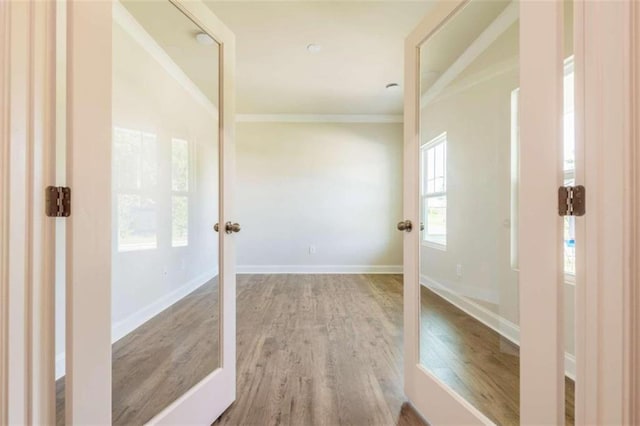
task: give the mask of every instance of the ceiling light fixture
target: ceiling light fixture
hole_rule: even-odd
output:
[[[389,91],[397,91],[400,87],[398,83],[390,83],[385,86],[385,88]]]
[[[306,48],[311,53],[316,53],[320,52],[321,48],[322,47],[318,44],[312,43],[310,44],[308,44]]]
[[[214,44],[215,40],[208,34],[204,32],[199,32],[201,33],[197,33],[195,37],[197,42],[202,45],[210,45]]]

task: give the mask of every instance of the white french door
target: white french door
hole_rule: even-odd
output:
[[[581,52],[574,48],[573,2],[503,1],[441,1],[406,39],[405,50],[405,146],[404,221],[398,228],[404,231],[405,308],[405,392],[417,409],[432,424],[561,424],[574,422],[574,394],[576,376],[576,293],[580,291],[580,266],[583,219],[558,215],[558,187],[581,185],[581,151],[575,124],[577,99],[581,100]]]
[[[67,1],[66,24],[67,184],[71,189],[73,207],[66,224],[66,343],[64,353],[64,374],[57,372],[58,383],[64,382],[64,399],[58,395],[58,417],[66,418],[66,424],[211,424],[235,399],[236,367],[235,344],[235,268],[233,212],[234,158],[234,36],[202,1],[158,0],[144,2],[122,1]]]

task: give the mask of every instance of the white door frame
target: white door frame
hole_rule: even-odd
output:
[[[0,424],[47,424],[54,417],[55,403],[52,397],[54,389],[53,352],[54,337],[53,328],[53,247],[54,220],[44,215],[44,188],[54,182],[53,172],[55,119],[54,86],[55,5],[51,2],[27,1],[0,1],[0,313]]]
[[[583,79],[585,97],[582,128],[584,141],[584,177],[587,190],[587,210],[583,263],[577,272],[582,274],[584,286],[577,294],[577,353],[583,356],[577,358],[577,375],[583,379],[576,387],[576,424],[634,424],[631,419],[634,404],[637,417],[638,402],[632,398],[632,377],[637,377],[640,365],[633,365],[632,313],[639,308],[631,296],[638,295],[638,275],[632,273],[638,266],[635,236],[640,222],[637,205],[640,188],[637,179],[639,162],[634,161],[634,154],[638,156],[638,135],[633,134],[640,122],[632,94],[634,86],[632,72],[638,70],[639,53],[637,36],[640,29],[640,9],[634,0],[607,2],[581,0],[576,3],[584,17],[583,44],[577,47],[582,49],[585,68]],[[640,100],[636,95],[635,104]]]
[[[630,340],[634,335],[630,318],[640,304],[640,262],[634,236],[640,237],[640,184],[638,180],[640,157],[631,132],[635,129],[635,143],[640,143],[639,94],[634,109],[629,94],[640,85],[632,86],[631,71],[639,71],[640,43],[632,37],[640,33],[640,7],[631,0],[608,2],[575,0],[576,104],[584,99],[583,122],[576,122],[579,165],[576,175],[587,186],[587,215],[578,226],[578,239],[585,242],[578,251],[576,326],[576,424],[628,424],[633,409],[640,420],[640,405],[631,396],[640,396],[640,342]],[[561,185],[559,162],[560,112],[553,108],[545,108],[536,121],[520,128],[523,146],[535,139],[537,147],[521,154],[530,158],[554,158],[558,161],[545,165],[547,173],[533,175],[533,170],[521,169],[521,190],[527,194],[521,201],[521,212],[535,211],[537,215],[521,217],[521,318],[536,318],[532,306],[546,306],[545,315],[532,327],[521,324],[521,341],[525,350],[521,352],[521,421],[525,424],[562,424],[564,416],[564,375],[562,337],[563,330],[561,278],[560,224],[555,212],[557,187]],[[418,233],[407,233],[404,238],[405,274],[405,392],[418,411],[435,424],[462,422],[473,424],[490,422],[479,411],[440,384],[419,365],[419,326]],[[556,64],[562,64],[561,32],[557,28],[548,28],[534,38],[535,17],[558,23],[562,13],[561,2],[522,1],[520,25],[530,30],[521,39],[521,51],[555,41],[555,49],[548,50],[534,63],[521,62],[522,84],[543,92],[547,99],[562,99],[562,72]],[[408,38],[406,43],[405,108],[405,178],[417,175],[418,161],[415,146],[419,134],[418,119],[408,111],[419,109],[417,79],[419,63],[416,46],[435,30],[464,2],[440,2]],[[416,186],[412,183],[404,188],[404,219],[420,223]],[[523,244],[525,232],[542,219],[550,231]],[[538,111],[538,107],[525,95],[521,101],[521,110]],[[537,343],[536,356],[527,356],[526,347]],[[635,337],[640,339],[640,315],[636,315]],[[540,205],[548,206],[541,212]],[[635,58],[631,53],[635,45]]]
[[[630,337],[632,342],[629,346],[629,356],[630,364],[627,376],[631,380],[628,400],[630,405],[630,415],[628,424],[640,424],[640,308],[640,258],[640,199],[640,141],[640,6],[637,2],[632,4],[632,15],[633,19],[632,30],[632,85],[633,101],[630,113],[633,130],[630,153],[631,161],[630,169],[631,173],[631,205],[630,216],[636,219],[630,223],[631,227],[626,234],[632,241],[630,245],[630,301],[631,305]]]

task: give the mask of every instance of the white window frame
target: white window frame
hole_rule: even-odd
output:
[[[421,207],[422,214],[421,221],[425,228],[421,232],[421,244],[424,246],[441,250],[446,250],[448,233],[448,223],[445,217],[445,226],[444,241],[432,239],[428,239],[428,222],[425,216],[429,199],[434,198],[444,197],[447,204],[445,208],[445,215],[448,210],[447,183],[447,132],[443,132],[426,143],[422,145],[420,150],[421,190]],[[427,193],[427,188],[425,188],[425,175],[426,171],[425,162],[425,157],[429,151],[440,145],[444,145],[444,157],[443,172],[444,176],[443,191]]]

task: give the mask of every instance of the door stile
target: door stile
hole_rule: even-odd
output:
[[[77,0],[67,2],[67,181],[72,190],[73,212],[67,220],[66,251],[66,344],[65,411],[67,424],[111,424],[111,216],[111,62],[112,2],[86,2]]]
[[[419,121],[416,112],[419,107],[418,87],[419,63],[419,49],[411,35],[405,43],[404,136],[404,153],[403,168],[404,174],[403,197],[403,218],[397,218],[401,220],[407,219],[415,223],[419,216],[418,205],[415,195],[418,181],[418,158],[416,146],[419,135]],[[415,374],[414,370],[419,363],[419,323],[418,319],[419,301],[419,289],[417,285],[419,276],[419,256],[416,249],[418,241],[414,233],[405,233],[403,239],[404,323],[404,390],[410,401],[416,401],[413,397],[416,393]]]
[[[520,105],[521,128],[520,165],[520,254],[520,416],[522,424],[564,424],[564,377],[563,300],[562,237],[562,221],[557,212],[557,188],[562,186],[562,133],[563,77],[563,3],[522,1],[520,5],[520,69],[521,92]]]
[[[55,333],[54,329],[55,249],[55,225],[57,220],[46,216],[43,192],[45,187],[55,182],[55,157],[56,153],[55,138],[56,104],[55,100],[56,80],[55,66],[56,62],[55,37],[56,4],[52,2],[36,2],[31,2],[32,14],[30,29],[31,37],[32,83],[33,145],[31,157],[31,186],[28,190],[32,205],[30,220],[32,224],[31,251],[30,346],[30,410],[32,424],[52,424],[55,418]]]
[[[235,36],[223,26],[226,34],[220,45],[221,52],[220,73],[222,86],[220,104],[220,163],[221,177],[220,196],[221,216],[220,223],[237,220],[233,215],[235,211],[235,195],[231,188],[235,188],[236,153],[235,140]],[[221,317],[221,368],[229,374],[228,385],[230,404],[236,399],[236,251],[236,237],[232,235],[222,234],[220,250],[222,270]]]

